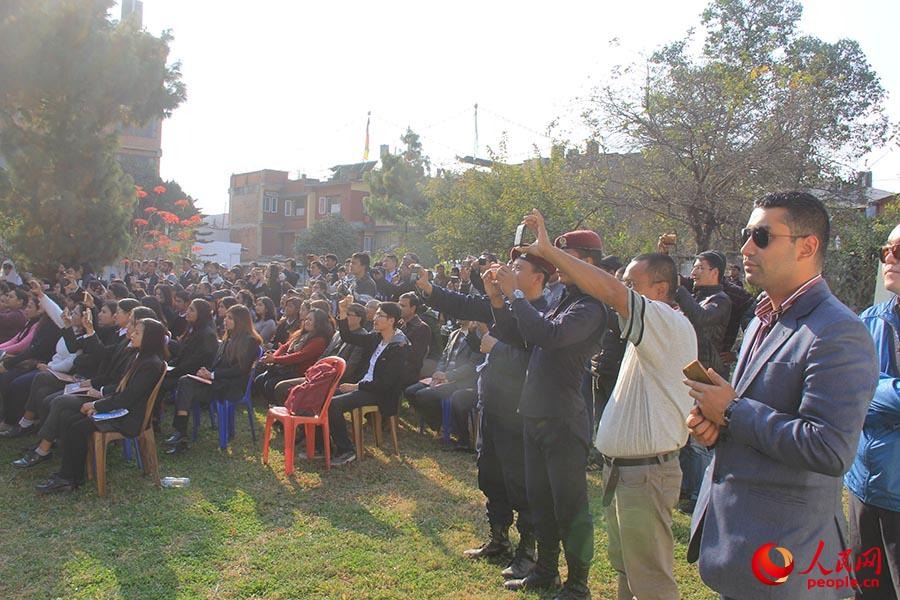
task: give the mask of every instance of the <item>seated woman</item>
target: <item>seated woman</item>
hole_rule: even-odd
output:
[[[179,380],[176,393],[176,413],[174,424],[176,431],[181,434],[167,450],[167,454],[174,454],[184,451],[187,447],[187,435],[188,411],[195,400],[206,404],[214,398],[218,400],[238,401],[244,394],[252,366],[259,356],[262,341],[258,333],[254,330],[249,310],[244,305],[236,304],[227,311],[225,318],[225,336],[210,369],[203,367],[196,372],[196,376],[211,383],[204,383],[186,375]]]
[[[226,296],[216,301],[216,315],[215,324],[217,337],[221,339],[224,335],[225,331],[225,326],[224,322],[228,309],[238,303],[237,297],[232,296]]]
[[[61,470],[36,487],[39,494],[73,490],[80,486],[84,480],[87,451],[92,434],[96,431],[118,431],[128,438],[140,435],[147,404],[154,387],[165,370],[167,329],[159,322],[153,319],[143,319],[136,324],[131,336],[131,343],[137,353],[115,391],[96,400],[85,402],[78,408],[69,408],[60,416],[60,434],[62,461]],[[117,409],[127,409],[128,413],[116,419],[98,422],[91,418],[94,414],[112,411]]]
[[[71,409],[77,410],[84,403],[85,395],[92,397],[99,398],[114,392],[132,363],[137,350],[131,342],[137,323],[144,319],[155,319],[155,313],[147,307],[135,306],[127,299],[119,302],[115,319],[116,325],[124,326],[124,340],[113,344],[112,349],[103,346],[93,328],[89,312],[83,314],[82,320],[85,331],[83,342],[84,352],[102,352],[103,356],[90,378],[80,382],[85,392],[77,394],[65,394],[63,390],[56,391],[26,407],[32,414],[36,413],[41,424],[38,434],[40,442],[11,464],[19,468],[28,468],[51,458],[52,443],[61,436],[61,419],[65,412]],[[124,310],[130,306],[134,307],[129,310]],[[29,404],[33,400],[29,396]]]
[[[26,308],[26,315],[30,320],[38,319],[30,345],[17,355],[3,359],[0,363],[0,397],[3,401],[3,422],[0,429],[5,430],[11,429],[17,424],[23,413],[31,383],[35,375],[37,364],[46,363],[52,358],[62,331],[47,313],[47,309],[51,304],[54,310],[59,311],[59,306],[46,297],[40,284],[32,279],[31,284],[33,296]]]
[[[338,390],[341,394],[334,397],[328,411],[330,428],[335,447],[332,465],[343,465],[357,459],[353,443],[348,437],[344,413],[363,406],[377,406],[383,416],[391,416],[397,413],[399,397],[402,392],[409,342],[400,329],[402,322],[400,305],[393,302],[381,302],[376,312],[372,334],[363,331],[351,332],[347,322],[348,307],[353,303],[353,297],[349,294],[339,302],[338,324],[342,339],[346,342],[361,346],[371,353],[367,371],[357,383],[341,383]]]
[[[311,309],[303,322],[303,327],[292,334],[288,341],[280,346],[273,352],[267,352],[261,360],[261,364],[266,366],[266,370],[256,377],[255,383],[269,404],[275,403],[274,390],[276,385],[287,380],[295,380],[304,376],[306,369],[318,360],[334,333],[328,314],[318,309]]]
[[[277,317],[274,302],[269,298],[265,296],[260,296],[255,303],[255,310],[257,317],[253,324],[255,329],[262,339],[265,345],[269,345],[277,329],[276,320]]]

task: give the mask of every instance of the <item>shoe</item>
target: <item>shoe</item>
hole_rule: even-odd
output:
[[[357,458],[355,451],[350,451],[340,455],[336,457],[331,460],[331,466],[342,466],[347,464],[353,461]]]
[[[521,537],[512,561],[507,567],[501,571],[501,575],[506,579],[523,579],[529,575],[534,569],[536,565],[535,556],[535,545],[536,541],[534,536],[530,534],[523,534]]]
[[[568,574],[567,579],[562,589],[559,594],[553,600],[591,600],[591,594],[588,583],[590,565],[582,563],[574,559],[575,558],[567,554]]]
[[[45,494],[66,491],[73,491],[79,487],[80,483],[63,478],[59,474],[54,473],[44,482],[36,486],[36,491],[41,494]]]
[[[188,438],[187,434],[177,431],[165,439],[163,443],[171,446],[186,443]]]
[[[696,506],[696,500],[684,499],[679,502],[678,507],[678,511],[686,515],[691,516],[693,513]]]
[[[312,458],[310,459],[307,455],[305,449],[304,449],[296,453],[296,459],[303,460],[313,460],[320,459],[324,458],[324,453],[322,450],[316,449]]]
[[[510,565],[501,571],[501,575],[506,579],[524,579],[532,572],[536,564],[534,560],[526,556],[516,556],[510,564]]]
[[[562,583],[558,574],[553,576],[543,576],[537,575],[534,571],[527,576],[521,579],[509,579],[504,582],[504,588],[509,591],[532,590],[555,590],[559,588]]]
[[[164,452],[169,456],[173,456],[184,453],[188,450],[188,444],[186,440],[174,444],[167,447]]]
[[[52,452],[49,452],[45,455],[38,454],[35,450],[32,449],[27,451],[22,457],[16,460],[12,461],[12,465],[19,468],[28,468],[51,459],[53,456]]]
[[[36,424],[33,423],[27,427],[23,428],[18,423],[3,431],[0,431],[0,438],[9,439],[21,437],[25,436],[34,432],[37,428]]]
[[[492,524],[489,541],[477,548],[469,549],[464,551],[464,556],[471,559],[476,559],[500,557],[507,557],[511,558],[512,552],[511,546],[508,535],[508,527],[502,527],[498,525]]]

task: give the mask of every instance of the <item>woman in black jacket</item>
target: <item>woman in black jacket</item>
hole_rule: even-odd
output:
[[[372,334],[362,331],[350,332],[347,321],[347,311],[354,298],[349,294],[339,303],[338,324],[342,339],[346,342],[361,346],[370,354],[369,367],[358,383],[342,383],[338,389],[341,394],[334,397],[329,409],[329,424],[335,447],[332,465],[344,465],[356,459],[356,453],[352,442],[348,437],[344,413],[363,406],[377,406],[383,416],[396,415],[406,369],[408,342],[403,333],[399,330],[402,325],[400,304],[392,302],[382,302],[376,310]]]
[[[96,431],[117,431],[130,438],[140,434],[148,402],[155,386],[165,371],[167,329],[156,319],[142,319],[135,327],[131,335],[131,344],[137,350],[137,354],[114,392],[99,399],[83,403],[80,409],[67,411],[61,421],[61,435],[62,465],[59,473],[55,473],[47,480],[36,487],[39,493],[47,493],[74,490],[84,481],[85,461],[91,436]],[[96,421],[91,417],[97,413],[108,412],[125,408],[128,412],[124,416],[106,421]]]
[[[184,333],[179,340],[177,355],[170,362],[170,368],[163,386],[163,390],[171,390],[175,388],[180,377],[187,374],[194,374],[202,367],[210,367],[218,349],[218,341],[215,330],[211,304],[203,299],[197,298],[190,303],[185,317],[189,328]]]
[[[177,432],[165,441],[170,446],[166,453],[175,454],[187,449],[187,434],[188,412],[194,400],[207,404],[214,398],[220,401],[237,401],[242,397],[246,389],[251,369],[261,353],[262,340],[253,327],[250,312],[244,305],[236,304],[227,311],[225,318],[225,336],[210,369],[202,367],[196,371],[196,377],[205,381],[199,381],[189,374],[182,376],[179,380],[176,393],[176,415],[173,424]]]

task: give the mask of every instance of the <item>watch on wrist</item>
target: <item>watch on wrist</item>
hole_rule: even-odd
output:
[[[517,299],[524,299],[525,297],[524,293],[520,289],[516,288],[512,293],[512,298]]]

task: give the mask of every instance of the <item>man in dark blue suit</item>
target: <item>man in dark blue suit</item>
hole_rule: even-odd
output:
[[[836,570],[849,543],[842,506],[842,475],[849,469],[879,374],[872,339],[858,318],[831,293],[821,274],[829,233],[828,214],[820,201],[806,192],[772,193],[757,201],[742,235],[743,263],[747,282],[763,289],[753,322],[746,331],[732,385],[710,369],[706,370],[714,385],[686,381],[697,404],[687,421],[692,433],[703,445],[716,447],[715,459],[705,475],[693,521],[687,560],[698,560],[701,579],[725,598],[746,599],[840,598],[852,595],[853,590],[835,584],[819,587],[819,580],[832,575],[846,585],[847,570]]]

